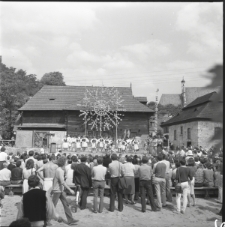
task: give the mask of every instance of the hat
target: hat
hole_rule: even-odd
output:
[[[193,156],[192,150],[188,150],[186,154],[188,156]]]

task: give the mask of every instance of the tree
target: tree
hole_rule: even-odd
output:
[[[41,79],[40,81],[43,87],[43,85],[49,85],[64,86],[66,85],[64,81],[63,82],[64,78],[62,74],[63,73],[57,72],[51,72],[49,73],[45,73]]]
[[[1,67],[0,78],[1,83],[0,84],[0,129],[2,133],[2,137],[5,139],[10,139],[13,134],[13,126],[19,114],[18,110],[21,106],[25,104],[31,95],[32,96],[40,89],[39,82],[36,78],[36,75],[29,75],[27,76],[25,71],[21,69],[16,72],[16,69],[12,67],[8,68],[4,64],[0,63]]]

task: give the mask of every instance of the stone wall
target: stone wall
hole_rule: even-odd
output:
[[[198,146],[198,122],[196,121],[192,122],[190,122],[176,125],[170,126],[169,127],[169,138],[170,142],[172,142],[175,147],[179,146],[179,147],[183,145],[186,147],[187,146],[188,138],[187,132],[189,127],[191,130],[191,143],[193,147]],[[177,137],[175,141],[174,139],[174,130],[176,130],[176,133]],[[181,125],[183,128],[183,134],[181,134]]]
[[[197,147],[201,146],[204,148],[208,149],[216,143],[219,141],[212,141],[210,140],[214,134],[215,132],[215,127],[222,127],[222,125],[223,124],[214,122],[208,121],[192,121],[194,122],[190,122],[171,126],[169,126],[169,138],[170,142],[172,142],[175,147],[184,145],[186,147],[189,140],[188,139],[187,131],[189,127],[191,130],[191,138],[190,142],[193,147]],[[174,130],[176,130],[177,138],[178,139],[174,140]],[[181,135],[181,126],[183,126],[183,135]]]
[[[201,145],[204,148],[208,149],[216,143],[219,141],[211,141],[211,138],[214,136],[215,132],[215,127],[222,127],[224,126],[220,123],[208,121],[199,121],[198,124],[199,138],[198,142],[200,147]]]

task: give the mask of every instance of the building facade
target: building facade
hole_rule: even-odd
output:
[[[94,91],[101,88],[92,86],[88,87],[76,86],[45,86],[30,99],[24,106],[19,109],[20,113],[20,117],[15,125],[16,131],[16,147],[49,147],[51,143],[61,144],[64,137],[68,135],[76,137],[81,136],[85,134],[89,137],[99,137],[100,133],[99,129],[91,128],[90,121],[86,123],[81,115],[82,108],[81,103],[83,102],[87,90]],[[149,135],[149,131],[154,130],[149,124],[149,120],[154,114],[154,110],[152,110],[145,105],[147,103],[147,99],[143,97],[135,97],[133,96],[131,87],[117,87],[108,89],[116,89],[122,101],[123,110],[118,109],[118,114],[120,114],[121,121],[119,122],[118,127],[112,127],[109,129],[102,129],[101,136],[109,136],[115,139],[115,137],[120,138],[124,136],[124,131],[130,130],[130,137],[138,136],[143,138]],[[99,100],[95,101],[99,104]]]
[[[222,128],[222,123],[214,122],[213,119],[217,111],[222,111],[223,105],[222,101],[216,103],[216,104],[212,102],[217,95],[216,91],[211,93],[207,94],[196,99],[188,105],[182,109],[182,111],[172,118],[167,121],[162,123],[161,126],[163,128],[164,132],[169,134],[169,141],[173,144],[175,148],[183,146],[187,147],[191,145],[191,146],[196,147],[202,146],[204,148],[208,149],[212,146],[218,142],[216,141],[211,141],[212,137]]]

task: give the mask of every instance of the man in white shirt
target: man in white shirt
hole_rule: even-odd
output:
[[[98,194],[100,194],[100,200],[99,209],[99,213],[102,213],[103,209],[104,191],[105,186],[106,182],[105,180],[105,176],[107,172],[107,168],[103,166],[103,159],[102,157],[98,157],[97,161],[98,165],[93,167],[92,171],[93,183],[94,197],[93,201],[94,207],[94,213],[97,213],[97,202]]]
[[[3,169],[3,163],[7,161],[7,156],[8,156],[6,152],[4,151],[6,150],[4,146],[1,148],[0,157],[0,170]]]
[[[7,166],[8,166],[6,162],[4,162],[3,164],[3,168],[4,169],[0,170],[0,185],[2,186],[6,186],[10,184],[11,174],[11,172],[8,168],[7,170]]]

